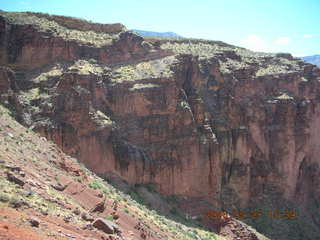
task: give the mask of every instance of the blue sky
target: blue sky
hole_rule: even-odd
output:
[[[7,11],[32,11],[71,16],[84,18],[95,22],[106,23],[122,23],[130,29],[137,29],[157,31],[172,31],[186,37],[201,38],[224,41],[228,43],[258,51],[273,52],[289,52],[296,56],[320,54],[320,0],[232,0],[141,0],[135,1],[121,0],[0,0],[0,9]]]

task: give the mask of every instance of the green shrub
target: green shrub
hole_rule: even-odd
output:
[[[87,61],[91,64],[96,64],[97,62],[97,60],[92,58]]]
[[[89,184],[89,187],[95,189],[96,190],[100,189],[100,190],[104,188],[104,186],[100,183],[98,181],[94,180],[93,182]]]
[[[142,196],[140,196],[140,194],[134,190],[133,190],[128,193],[132,199],[136,201],[136,202],[141,204],[145,204],[145,202]],[[140,206],[139,207],[140,209]]]
[[[110,221],[113,221],[113,216],[111,215],[107,215],[105,218]]]
[[[8,202],[10,200],[10,196],[6,194],[2,193],[0,195],[0,202]]]

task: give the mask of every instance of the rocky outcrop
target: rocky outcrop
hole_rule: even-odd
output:
[[[70,22],[64,21],[62,17],[38,14],[18,13],[10,13],[2,12],[0,18],[0,40],[1,44],[0,51],[1,55],[0,62],[1,65],[13,65],[17,69],[32,69],[46,65],[56,61],[69,61],[76,60],[80,58],[92,59],[96,59],[102,62],[116,64],[128,61],[138,60],[142,58],[152,58],[155,54],[150,45],[141,37],[129,31],[126,31],[124,27],[115,25],[98,25],[93,24],[91,30],[87,29],[92,25],[87,22],[82,21],[74,19]],[[166,55],[166,51],[158,51],[157,55]],[[66,23],[61,26],[61,22]]]
[[[101,218],[97,218],[93,223],[93,226],[102,231],[109,234],[113,234],[117,232],[121,232],[118,226],[114,223],[110,221]]]
[[[306,206],[311,203],[319,202],[320,193],[317,187],[319,183],[319,166],[318,153],[320,148],[319,133],[320,116],[319,101],[319,91],[320,69],[295,58],[288,54],[268,54],[256,53],[219,42],[190,40],[163,40],[146,42],[143,38],[123,30],[113,39],[111,44],[102,46],[90,42],[87,34],[85,40],[77,41],[58,34],[45,37],[44,33],[31,25],[16,24],[5,14],[1,19],[1,64],[9,66],[16,70],[16,74],[23,69],[29,69],[21,79],[16,79],[17,89],[16,107],[21,121],[55,142],[67,153],[79,158],[86,166],[105,178],[111,173],[115,173],[131,183],[152,183],[161,193],[203,198],[224,209],[246,208],[267,200],[275,203],[286,200]]]

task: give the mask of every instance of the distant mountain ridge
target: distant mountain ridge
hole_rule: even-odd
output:
[[[311,55],[313,56],[309,56],[301,57],[303,60],[307,62],[315,65],[320,66],[320,55]]]
[[[144,37],[167,37],[178,38],[182,38],[182,36],[173,32],[159,32],[149,31],[134,29],[132,29],[132,31]]]

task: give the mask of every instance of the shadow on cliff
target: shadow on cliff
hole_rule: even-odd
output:
[[[310,239],[316,239],[319,235],[319,206],[318,201],[310,202],[309,206],[307,210],[310,214],[305,214],[306,210],[290,201],[287,201],[281,198],[273,196],[259,202],[259,204],[252,205],[250,209],[246,209],[247,212],[253,211],[260,209],[266,214],[256,219],[251,218],[239,219],[244,223],[252,227],[260,233],[271,239],[286,239],[289,235],[291,240]],[[196,227],[216,233],[221,235],[221,232],[216,228],[220,227],[204,219],[209,210],[213,210],[212,205],[208,202],[202,199],[189,198],[175,195],[167,196],[163,195],[156,191],[152,184],[137,184],[131,185],[120,177],[114,174],[109,174],[102,177],[110,184],[120,191],[131,196],[131,198],[143,205],[150,210],[156,211],[159,215],[163,215],[167,218],[185,225],[189,227]],[[285,209],[295,209],[297,216],[291,219],[285,218],[270,218],[267,214],[270,210],[274,212],[279,211],[285,211]],[[232,211],[228,211],[231,216],[233,216]]]
[[[167,196],[164,195],[155,190],[154,186],[151,184],[136,184],[132,185],[115,174],[111,173],[110,174],[102,176],[106,181],[120,191],[131,196],[132,199],[148,208],[149,210],[158,212],[156,214],[162,215],[171,220],[185,225],[189,227],[196,227],[213,232],[217,233],[216,229],[213,227],[206,226],[203,221],[203,215],[208,211],[210,207],[210,203],[204,200],[200,199],[193,199],[185,197],[173,195]]]

